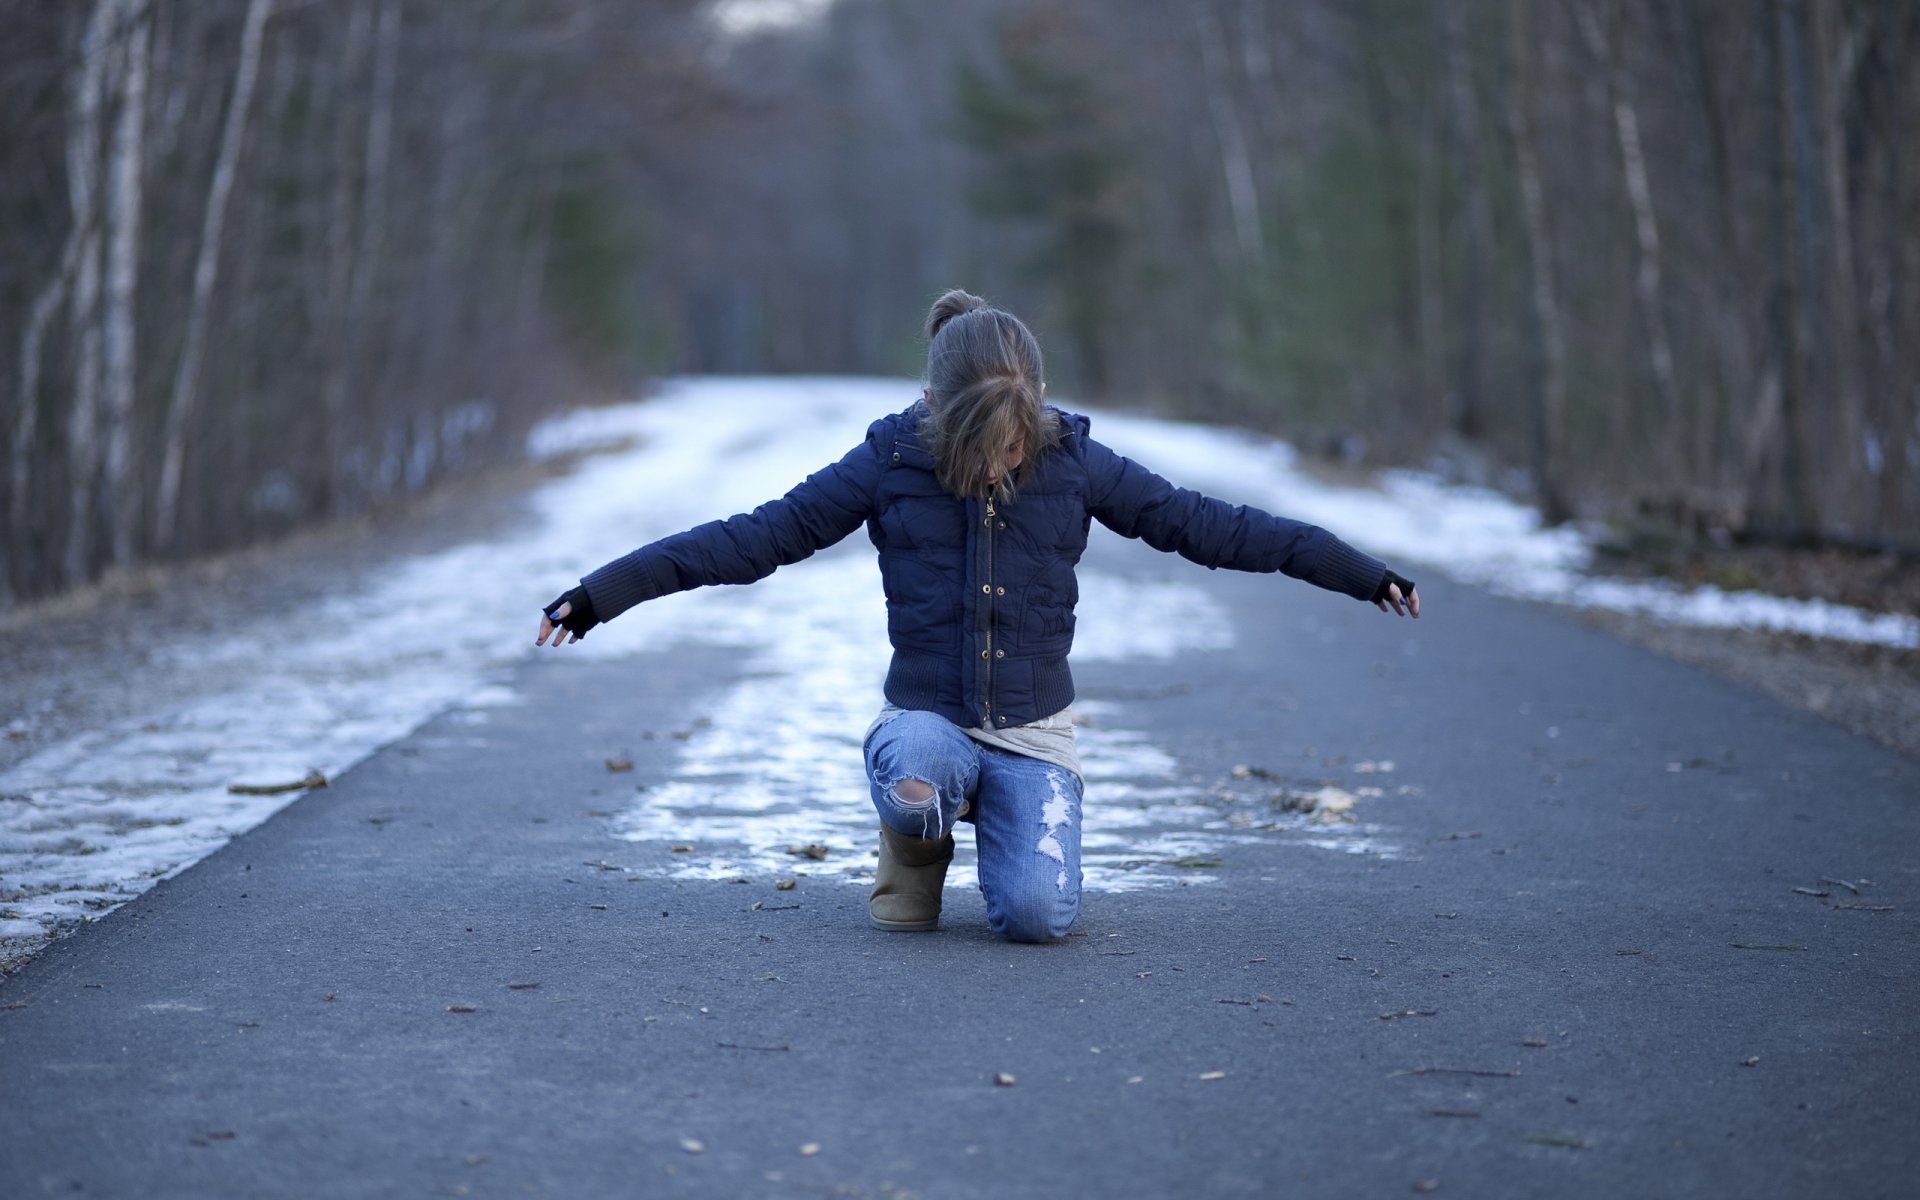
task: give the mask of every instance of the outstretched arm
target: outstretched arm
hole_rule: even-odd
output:
[[[1117,532],[1211,568],[1280,573],[1362,600],[1388,599],[1381,590],[1388,573],[1384,563],[1352,547],[1323,528],[1183,489],[1093,440],[1085,439],[1084,452],[1090,486],[1089,509],[1093,516]]]
[[[597,622],[609,620],[638,603],[703,585],[752,583],[843,539],[868,519],[881,466],[871,440],[799,484],[780,499],[722,521],[714,521],[651,543],[599,568],[543,609],[538,644],[572,644]]]

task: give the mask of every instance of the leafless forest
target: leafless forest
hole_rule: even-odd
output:
[[[534,418],[671,371],[916,372],[918,318],[939,289],[962,284],[1028,316],[1049,348],[1056,393],[1251,423],[1358,462],[1420,464],[1531,493],[1546,513],[1652,520],[1677,536],[1920,547],[1920,4],[1897,0],[839,0],[809,21],[747,29],[690,0],[0,0],[0,455],[5,455],[0,608],[85,583],[116,567],[214,551],[381,505],[513,452]]]

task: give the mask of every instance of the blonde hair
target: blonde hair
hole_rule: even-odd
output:
[[[1046,452],[1058,445],[1061,435],[1059,420],[1043,403],[1044,385],[1041,353],[1035,337],[1019,319],[960,289],[943,294],[929,312],[925,329],[929,337],[927,378],[928,406],[920,430],[935,461],[937,478],[945,490],[959,497],[980,496],[1009,501]],[[1013,471],[999,469],[1007,447],[1017,443],[1023,450],[1023,463]]]

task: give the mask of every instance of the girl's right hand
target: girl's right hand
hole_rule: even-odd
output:
[[[575,587],[544,607],[535,646],[545,646],[550,636],[554,647],[579,641],[598,621],[594,613],[590,597],[582,587]]]

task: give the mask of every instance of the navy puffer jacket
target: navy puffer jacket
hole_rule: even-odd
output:
[[[874,422],[862,444],[772,503],[650,543],[582,579],[599,619],[610,619],[636,603],[698,586],[751,583],[839,541],[864,523],[879,554],[893,655],[884,694],[899,707],[934,711],[961,726],[1011,727],[1065,709],[1075,695],[1068,663],[1078,594],[1075,573],[1093,518],[1119,533],[1211,568],[1282,573],[1363,600],[1372,598],[1386,567],[1321,528],[1183,490],[1090,438],[1088,418],[1056,411],[1065,432],[1059,447],[1031,466],[1013,501],[996,504],[943,492],[917,432],[921,404]]]

